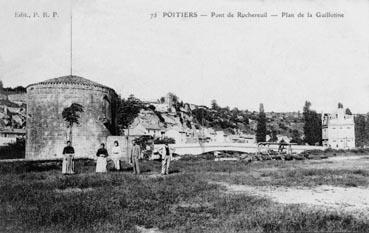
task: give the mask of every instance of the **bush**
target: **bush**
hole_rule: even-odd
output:
[[[147,146],[148,146],[152,145],[153,137],[149,135],[143,135],[133,140],[141,147],[141,149],[145,150]]]
[[[154,144],[167,144],[165,143],[171,144],[175,144],[175,139],[166,137],[162,138],[158,138],[154,140]]]
[[[180,160],[185,161],[191,161],[208,160],[213,160],[215,159],[215,155],[212,153],[203,153],[205,154],[195,155],[185,155],[181,156]]]

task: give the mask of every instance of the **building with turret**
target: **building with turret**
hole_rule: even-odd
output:
[[[322,115],[322,137],[323,143],[322,141],[323,146],[334,149],[348,149],[355,148],[355,129],[354,116],[346,113],[341,103],[338,107],[335,112]]]

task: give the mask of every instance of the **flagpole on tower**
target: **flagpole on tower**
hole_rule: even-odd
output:
[[[73,17],[72,12],[72,0],[70,2],[70,74],[72,77],[73,69],[73,58],[72,54],[73,55],[72,51],[73,47],[72,35],[73,31],[73,25],[72,21]]]

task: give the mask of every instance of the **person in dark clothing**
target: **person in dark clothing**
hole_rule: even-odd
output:
[[[63,155],[62,172],[64,174],[74,174],[74,160],[73,162],[75,152],[73,147],[71,145],[71,141],[67,141],[67,145],[63,150]]]
[[[130,163],[132,164],[133,168],[133,173],[137,175],[140,174],[139,161],[140,157],[141,159],[142,154],[140,146],[138,145],[136,141],[133,141],[133,147],[131,148],[130,159]]]
[[[96,172],[104,173],[107,172],[107,161],[108,153],[106,149],[105,148],[105,144],[103,143],[101,143],[101,147],[98,150],[96,154],[97,158],[96,167]]]

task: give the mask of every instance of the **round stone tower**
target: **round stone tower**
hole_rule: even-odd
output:
[[[80,113],[79,125],[72,126],[72,142],[75,152],[75,157],[94,158],[98,147],[101,142],[106,142],[106,136],[115,135],[117,95],[114,90],[110,88],[78,76],[65,76],[29,85],[27,88],[27,111],[26,134],[26,159],[42,159],[61,158],[63,149],[69,137],[69,130],[67,122],[63,119],[62,114],[64,109],[74,103],[82,105],[84,111]]]

